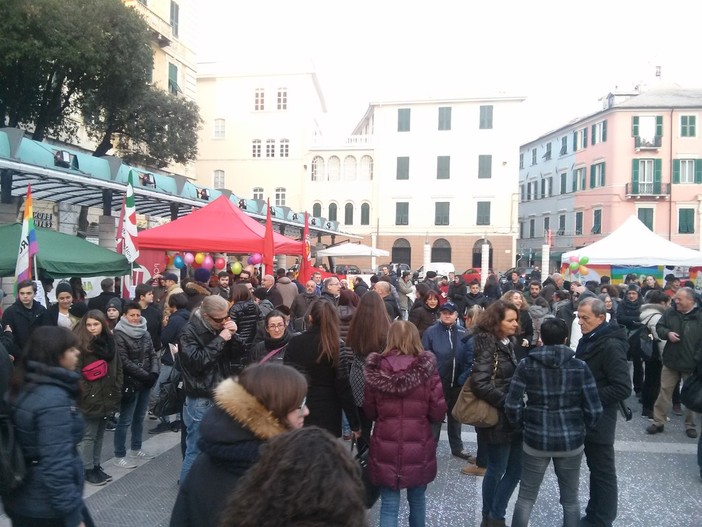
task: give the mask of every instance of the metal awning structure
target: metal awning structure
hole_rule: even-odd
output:
[[[1,128],[0,133],[0,195],[4,201],[10,196],[24,196],[30,183],[34,199],[100,208],[114,216],[119,215],[130,171],[134,174],[134,194],[137,213],[157,217],[174,219],[188,214],[195,208],[200,208],[223,194],[254,219],[264,222],[266,215],[266,203],[262,200],[239,198],[230,191],[199,186],[183,176],[163,174],[125,165],[120,158],[111,156],[95,157],[87,153],[64,146],[30,140],[24,136],[24,131],[13,128]],[[283,234],[290,236],[299,236],[304,226],[304,213],[297,213],[286,207],[271,207],[273,220]],[[325,219],[310,217],[309,228],[311,236],[332,236],[341,235],[353,238],[361,238],[338,230],[340,224]]]

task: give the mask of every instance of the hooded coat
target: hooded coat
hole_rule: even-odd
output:
[[[437,321],[439,314],[439,306],[432,310],[423,302],[418,300],[412,307],[409,314],[409,321],[413,323],[417,328],[421,338],[425,331]]]
[[[80,382],[81,387],[79,403],[81,410],[86,417],[95,418],[105,417],[119,409],[122,395],[121,390],[123,382],[123,371],[120,357],[116,350],[114,338],[109,332],[104,331],[92,340],[87,349],[81,350],[76,371],[80,371],[85,367],[99,360],[105,360],[108,366],[107,375],[94,381],[86,381],[83,377]]]
[[[524,444],[538,451],[557,452],[571,452],[583,446],[587,429],[594,427],[601,416],[602,409],[594,377],[585,363],[581,360],[574,358],[575,352],[565,345],[539,347],[531,350],[526,358],[520,362],[513,376],[505,403],[505,414],[510,421],[523,427]],[[528,396],[528,404],[524,405],[524,393]]]
[[[219,524],[219,516],[226,506],[228,498],[236,487],[242,475],[259,460],[259,447],[266,441],[286,431],[285,427],[260,402],[230,377],[219,384],[214,393],[214,405],[204,417],[200,426],[201,437],[198,444],[201,453],[194,462],[186,479],[181,484],[170,522],[170,527],[188,527],[215,526]]]
[[[280,294],[282,300],[282,304],[290,308],[294,300],[298,294],[298,290],[296,285],[288,277],[284,276],[278,279],[275,287]]]
[[[154,384],[150,379],[151,374],[158,374],[160,368],[151,338],[146,329],[146,321],[142,316],[139,325],[129,324],[124,317],[117,323],[114,333],[115,346],[121,360],[124,376],[124,383],[130,383],[136,386],[138,390],[149,388]]]
[[[365,368],[365,383],[363,409],[366,416],[375,422],[371,438],[368,468],[370,480],[375,484],[397,489],[409,488],[425,485],[434,480],[437,472],[436,447],[432,432],[432,423],[441,422],[447,411],[442,388],[434,356],[429,352],[424,351],[417,356],[403,355],[393,350],[387,355],[373,353],[368,356]]]

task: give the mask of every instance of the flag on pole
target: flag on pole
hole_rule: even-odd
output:
[[[16,278],[18,282],[27,279],[32,279],[32,267],[34,256],[38,253],[38,248],[33,217],[33,208],[31,190],[31,185],[29,184],[24,205],[24,210],[20,241],[15,273]]]
[[[139,256],[139,252],[136,246],[137,238],[136,214],[133,184],[133,171],[129,171],[128,182],[123,210],[124,214],[120,216],[121,223],[122,253],[130,263],[134,262]]]
[[[298,280],[302,282],[303,284],[311,278],[312,272],[309,263],[311,259],[311,250],[309,236],[309,222],[308,213],[305,211],[305,219],[302,237],[302,254],[298,276]]]
[[[273,274],[274,248],[273,229],[271,216],[270,199],[268,197],[267,206],[266,227],[263,242],[263,253],[262,251],[264,268],[266,274]]]

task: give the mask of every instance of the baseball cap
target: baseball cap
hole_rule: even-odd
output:
[[[456,306],[453,302],[449,301],[447,301],[441,306],[440,311],[445,311],[456,312],[458,311]]]
[[[170,280],[176,282],[180,281],[179,280],[179,279],[175,273],[170,272],[166,272],[161,275],[161,279],[164,280]]]

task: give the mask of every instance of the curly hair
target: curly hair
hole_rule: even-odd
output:
[[[518,317],[519,313],[517,308],[514,304],[501,300],[497,300],[485,309],[478,321],[476,325],[477,330],[492,334],[497,335],[499,331],[501,322],[506,318],[506,312],[510,310],[514,311]]]
[[[283,434],[271,439],[262,447],[260,460],[245,474],[229,499],[228,504],[221,517],[220,527],[357,527],[367,525],[364,501],[364,488],[360,478],[359,468],[343,445],[327,432],[317,427],[311,426]]]

